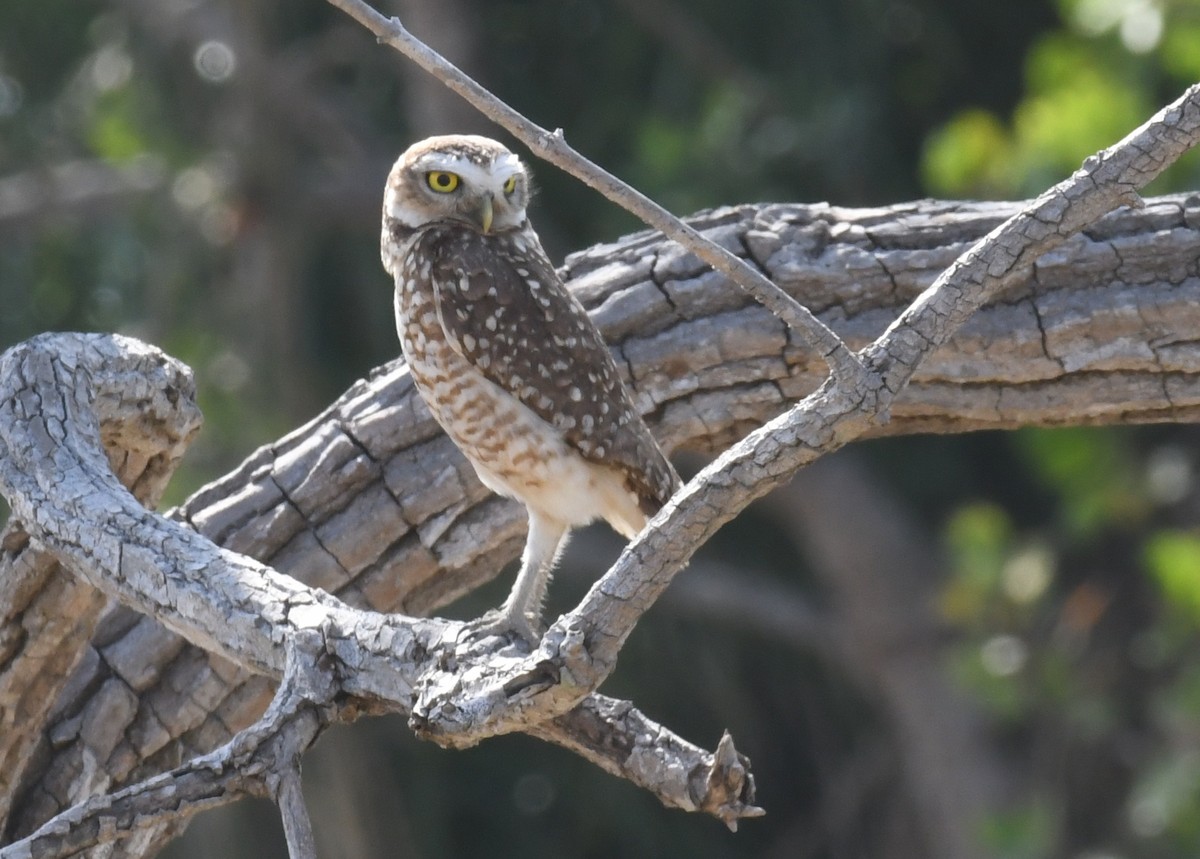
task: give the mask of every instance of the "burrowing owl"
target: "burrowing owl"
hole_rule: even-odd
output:
[[[402,349],[414,381],[436,419],[472,463],[482,482],[496,493],[522,501],[528,510],[529,532],[516,583],[501,609],[478,624],[482,631],[514,630],[532,640],[553,564],[570,528],[601,518],[627,538],[632,538],[675,491],[680,480],[636,411],[609,351],[581,305],[556,275],[526,214],[531,179],[523,163],[500,143],[479,136],[441,136],[416,143],[400,156],[389,175],[383,202],[382,261],[395,281],[395,314]]]

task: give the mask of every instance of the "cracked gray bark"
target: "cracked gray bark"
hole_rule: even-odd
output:
[[[259,721],[219,749],[125,789],[93,797],[44,826],[30,836],[0,849],[0,855],[17,859],[71,855],[96,845],[107,846],[120,836],[126,845],[165,821],[174,824],[199,811],[224,803],[229,797],[258,796],[274,798],[280,807],[292,859],[316,859],[311,826],[300,789],[299,759],[325,725],[337,719],[335,700],[337,689],[319,668],[324,640],[317,634],[300,634],[288,640],[285,672],[275,699]]]
[[[199,493],[174,515],[225,546],[254,555],[289,575],[337,592],[354,604],[412,612],[431,611],[496,573],[520,548],[523,517],[508,504],[487,496],[420,406],[402,368],[395,365],[358,384],[314,422],[251,456],[240,469]],[[892,408],[892,422],[871,432],[954,431],[985,427],[1194,419],[1196,411],[1197,200],[1164,197],[1139,212],[1116,212],[1038,263],[1031,277],[974,317],[952,342],[929,361]],[[670,446],[712,451],[771,417],[818,384],[823,363],[790,342],[784,326],[690,256],[644,235],[569,258],[565,269],[628,368],[641,404]],[[27,832],[55,811],[99,788],[98,777],[117,785],[164,769],[216,745],[257,716],[271,696],[267,680],[249,677],[123,610],[107,620],[44,730],[45,742],[14,809],[9,832]],[[1015,210],[1009,204],[917,204],[870,211],[798,206],[737,207],[700,216],[696,224],[757,264],[857,346],[881,332],[906,304],[973,241]]]
[[[35,547],[19,521],[9,521],[0,540],[4,550],[0,557],[0,820],[7,819],[15,791],[53,705],[84,655],[106,602],[104,595],[66,570],[51,556]],[[103,443],[112,471],[143,505],[155,507],[183,453],[201,425],[190,370],[131,340],[125,340],[122,361],[104,370],[131,372],[144,383],[132,400],[113,399],[98,405]],[[63,354],[63,366],[80,366],[89,362],[84,354],[95,341],[87,337],[78,343],[79,354]]]
[[[459,648],[464,624],[361,611],[246,557],[220,548],[182,525],[149,513],[135,497],[120,486],[102,449],[101,415],[110,400],[136,412],[145,406],[143,368],[126,360],[124,339],[91,335],[45,335],[8,350],[0,363],[0,485],[32,535],[77,575],[103,591],[186,636],[190,642],[277,681],[283,675],[287,646],[302,638],[315,638],[317,658],[305,661],[315,678],[306,685],[331,689],[313,703],[339,698],[356,711],[410,713],[414,692],[435,665],[458,660],[465,675],[486,668],[492,656]],[[539,734],[654,792],[667,805],[714,814],[734,828],[739,818],[762,813],[752,805],[753,782],[728,736],[709,754],[646,719],[626,703],[591,695],[572,713],[550,714],[536,725]],[[166,814],[173,825],[195,810],[246,792],[222,780],[220,769],[197,764],[192,770],[211,771],[212,783],[185,796],[163,793],[159,776],[110,798],[120,805],[115,814],[110,801],[89,796],[9,848],[0,848],[0,857],[60,856],[123,837],[140,853],[157,834],[153,823]],[[306,815],[299,819],[295,775],[289,770],[263,776],[295,825],[288,829],[290,844],[312,844]],[[110,739],[122,726],[107,710],[91,723]],[[231,740],[235,749],[255,732],[241,732]],[[298,747],[302,751],[326,722],[322,721]],[[137,798],[131,808],[123,798],[131,794]],[[154,803],[170,802],[166,811]]]

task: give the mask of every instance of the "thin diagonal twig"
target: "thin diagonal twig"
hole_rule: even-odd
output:
[[[711,241],[639,191],[578,153],[567,143],[561,129],[552,132],[537,125],[473,80],[441,55],[409,33],[397,18],[388,18],[361,0],[328,0],[372,32],[378,40],[408,57],[530,148],[538,156],[569,173],[681,245],[742,288],[806,340],[810,346],[824,358],[835,377],[853,385],[866,373],[861,361],[842,339],[804,306],[739,257]]]

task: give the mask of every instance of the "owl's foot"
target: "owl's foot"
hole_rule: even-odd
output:
[[[521,641],[532,646],[541,639],[540,621],[533,621],[523,613],[508,611],[504,608],[490,610],[480,617],[466,623],[459,639],[460,641],[475,642],[494,637],[511,641]]]

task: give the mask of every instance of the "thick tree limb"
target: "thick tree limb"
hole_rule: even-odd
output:
[[[460,624],[365,613],[241,556],[217,548],[188,530],[147,513],[115,482],[100,453],[98,426],[90,409],[91,387],[67,376],[53,351],[9,352],[0,390],[0,482],[36,537],[93,583],[182,633],[192,642],[266,676],[280,677],[286,643],[317,634],[330,667],[316,684],[382,707],[405,711],[416,693],[413,726],[446,745],[468,745],[494,733],[521,729],[594,753],[570,715],[596,714],[609,746],[624,731],[631,748],[609,762],[677,806],[707,810],[730,823],[756,812],[745,764],[726,737],[713,755],[695,755],[666,735],[642,749],[623,719],[590,693],[611,671],[624,638],[689,556],[720,524],[806,463],[887,421],[892,402],[921,364],[982,305],[1032,267],[1033,260],[1122,200],[1194,142],[1199,124],[1195,89],[1167,115],[1014,217],[947,270],[888,330],[856,357],[831,329],[728,252],[723,254],[643,199],[651,223],[661,226],[745,287],[802,334],[835,375],[790,414],[757,431],[694,481],[657,520],[660,527],[634,543],[577,610],[552,627],[537,654],[491,653],[455,646]],[[397,508],[400,536],[415,531],[423,549],[440,540],[470,505],[460,502],[411,521],[385,474],[382,486]],[[289,842],[300,856],[312,851],[294,767],[283,765],[269,788],[289,817]],[[308,557],[320,549],[340,568],[379,564],[341,534],[312,528]],[[479,97],[481,90],[391,21],[385,40],[444,73],[455,88]],[[311,472],[296,472],[292,485],[269,474],[284,508],[305,520],[293,533],[305,531],[309,518],[296,499],[326,489],[311,484]],[[534,148],[574,164],[583,161],[556,135],[530,125]],[[602,171],[587,171],[593,182],[628,200],[633,192]],[[357,436],[345,437],[374,466],[380,462]],[[525,120],[491,98],[490,104],[514,122]],[[355,0],[330,0],[343,8],[368,9]],[[220,683],[235,687],[241,679],[228,671]],[[1173,409],[1177,399],[1165,384],[1162,395]]]
[[[286,671],[274,700],[260,720],[215,751],[152,778],[111,794],[95,797],[51,819],[32,834],[0,850],[0,859],[57,859],[94,846],[133,837],[167,820],[185,819],[198,812],[244,796],[274,796],[281,806],[292,859],[316,859],[311,828],[299,789],[299,758],[315,739],[318,733],[338,715],[334,700],[337,689],[318,668],[323,658],[323,638],[312,633],[288,639]]]
[[[221,550],[196,533],[145,510],[117,481],[102,458],[98,420],[91,408],[95,398],[121,398],[139,383],[118,372],[92,373],[118,362],[121,340],[85,336],[86,351],[75,347],[79,335],[54,335],[36,339],[6,352],[0,362],[0,486],[36,538],[87,581],[181,633],[190,641],[255,671],[279,678],[287,644],[319,633],[325,684],[341,695],[369,702],[372,710],[408,712],[417,686],[423,684],[434,663],[454,659],[463,624],[354,610],[335,598],[233,552]],[[576,716],[543,727],[539,735],[568,746],[651,789],[670,805],[714,813],[733,827],[740,817],[762,813],[752,805],[753,783],[727,739],[711,756],[648,723],[628,706],[598,698]],[[289,837],[304,856],[307,823],[295,815],[296,784],[286,772],[272,789],[292,818]],[[487,668],[466,665],[464,675]],[[143,789],[157,792],[153,778]],[[60,352],[70,357],[69,366],[58,357]]]
[[[106,602],[101,592],[62,568],[53,557],[35,549],[19,521],[11,521],[2,533],[0,561],[0,821],[7,819],[14,792],[46,720],[70,674],[81,659]],[[107,366],[68,350],[72,348],[86,351],[94,341],[86,338],[63,344],[62,367],[77,369],[90,366],[97,375],[120,372],[141,383],[131,397],[102,399],[95,404],[103,446],[113,472],[143,505],[155,506],[175,468],[201,423],[189,369],[132,340],[116,340],[122,349]]]
[[[469,576],[482,574],[472,570],[473,558],[480,558],[498,546],[511,547],[517,538],[514,518],[493,500],[475,507],[481,494],[448,450],[433,458],[422,456],[420,460],[436,469],[424,485],[437,498],[431,507],[405,501],[399,515],[390,515],[403,526],[396,534],[373,535],[365,544],[344,527],[370,509],[361,505],[361,499],[374,497],[357,493],[376,482],[387,456],[379,442],[380,420],[401,414],[387,408],[380,412],[377,399],[365,389],[354,391],[328,415],[330,433],[319,422],[313,428],[324,441],[298,434],[248,464],[241,477],[256,471],[268,478],[270,493],[243,493],[230,505],[228,496],[202,516],[204,494],[191,509],[199,523],[224,529],[223,539],[238,541],[251,534],[259,541],[302,539],[293,548],[305,547],[304,536],[310,534],[310,547],[291,556],[308,564],[318,559],[317,567],[308,567],[308,574],[339,571],[330,584],[353,583],[348,593],[357,599],[370,599],[370,582],[386,582],[385,569],[424,570],[415,581],[400,576],[390,586],[391,601],[415,600],[422,583],[436,583],[437,590],[427,591],[425,600],[442,600],[467,585],[463,577],[431,577],[429,572],[448,561]],[[1065,257],[1045,260],[1038,268],[1033,286],[1017,298],[1020,304],[996,307],[996,318],[1008,335],[1020,339],[1020,328],[1012,328],[1013,308],[1019,309],[1018,318],[1031,322],[1038,348],[1032,374],[1025,359],[1019,363],[1027,377],[1018,379],[1012,402],[1020,402],[1021,389],[1032,382],[1037,390],[1030,402],[1046,401],[1055,390],[1070,390],[1072,383],[1087,382],[1089,373],[1122,371],[1121,378],[1134,380],[1107,403],[1089,396],[1086,411],[1075,415],[1075,420],[1102,420],[1141,414],[1143,419],[1186,416],[1195,410],[1193,360],[1188,347],[1192,338],[1188,315],[1193,305],[1195,266],[1192,202],[1180,199],[1155,203],[1143,223],[1127,212],[1093,234],[1093,239],[1078,242]],[[571,264],[581,275],[583,293],[603,302],[598,317],[623,336],[622,356],[635,372],[635,382],[661,406],[661,417],[671,428],[671,409],[691,420],[692,436],[709,444],[755,416],[779,407],[784,386],[804,376],[802,353],[787,348],[787,340],[776,334],[767,338],[763,359],[748,353],[765,341],[747,338],[732,348],[722,347],[707,357],[709,370],[700,367],[683,390],[672,390],[677,374],[664,378],[637,371],[638,359],[645,358],[644,366],[670,367],[652,353],[637,355],[645,344],[630,335],[637,327],[636,301],[628,301],[629,295],[645,296],[640,284],[647,284],[650,299],[667,299],[674,318],[690,315],[669,328],[649,337],[649,343],[678,343],[690,328],[692,336],[707,318],[696,314],[712,311],[715,318],[742,315],[742,325],[755,319],[753,309],[730,303],[719,282],[694,273],[696,264],[683,257],[653,249],[644,238],[636,238],[618,251],[618,257],[631,261],[628,270],[589,268],[585,257]],[[869,321],[875,308],[887,307],[887,299],[896,300],[937,265],[937,255],[958,252],[963,233],[995,219],[995,214],[980,214],[980,209],[961,205],[933,218],[920,212],[911,216],[924,238],[907,244],[926,244],[926,251],[905,252],[893,237],[899,234],[880,212],[847,213],[821,208],[782,208],[758,210],[730,210],[709,216],[714,228],[739,237],[747,251],[760,254],[764,268],[778,270],[779,280],[794,287],[810,287],[816,276],[837,271],[833,264],[840,262],[842,278],[850,271],[850,281],[858,288],[851,298],[842,298],[841,310],[851,317],[846,324]],[[1121,306],[1133,308],[1133,317],[1139,320],[1138,330],[1119,335],[1099,354],[1073,347],[1073,336],[1085,343],[1105,340],[1093,330],[1081,331],[1072,301],[1059,301],[1069,293],[1065,271],[1094,271],[1103,278],[1102,298],[1111,299],[1110,318],[1101,321],[1119,326],[1130,316]],[[245,719],[261,694],[226,670],[215,672],[201,661],[184,662],[186,671],[203,671],[205,697],[215,706],[223,700],[229,708],[221,714]],[[772,395],[746,409],[696,408],[704,399],[703,383],[721,382],[716,390],[733,391],[732,403],[749,391],[738,387],[738,380],[770,378],[763,370],[773,365],[766,355],[783,353],[785,372],[767,384]],[[986,416],[966,419],[977,421],[977,426],[1003,426],[1009,422],[1036,419],[1037,413],[1007,404],[1003,389],[985,388],[986,409],[959,411]],[[422,551],[416,554],[368,548],[369,557],[344,554],[337,545],[377,546],[380,540],[399,540]],[[410,445],[432,435],[432,428],[418,407],[420,418],[401,423],[401,444]],[[397,391],[412,405],[412,392],[402,375],[376,379],[384,402],[396,402],[386,389]],[[479,525],[493,515],[491,536],[471,540],[475,555],[445,554],[447,548],[463,551],[457,533],[480,537]],[[227,527],[246,515],[236,510],[261,511],[276,523],[265,528],[248,526],[244,518],[233,531]],[[870,294],[870,278],[858,277],[853,264],[858,259],[867,260],[876,280],[883,282],[882,296]],[[1162,297],[1147,301],[1146,288],[1129,283],[1157,278],[1172,287]],[[131,765],[147,752],[126,746],[120,757],[128,762],[112,769],[116,778],[131,772]],[[320,484],[312,472],[314,463],[342,472],[344,480]],[[159,728],[149,749],[174,747],[176,732]],[[948,361],[956,372],[980,358],[969,349]],[[1162,274],[1142,272],[1132,266],[1150,259],[1163,260]],[[961,372],[934,374],[926,391],[936,391]],[[918,407],[920,425],[929,427],[929,413],[937,413],[937,396],[931,406]],[[1041,414],[1055,414],[1056,420],[1063,420],[1062,403],[1043,404]],[[1143,260],[1128,251],[1144,245],[1161,245]],[[70,769],[73,764],[61,754],[78,748],[78,740],[61,747],[58,759]],[[190,704],[179,712],[189,721],[205,716]],[[311,527],[322,510],[334,516],[318,529]],[[978,379],[996,379],[976,366],[966,376]],[[1143,320],[1153,319],[1155,337],[1137,337],[1145,334]],[[263,472],[257,463],[275,461],[282,466]],[[943,229],[954,237],[945,245],[937,244]],[[683,355],[695,353],[693,336],[687,340]],[[738,219],[751,221],[744,233],[737,233]],[[345,421],[353,425],[355,411],[362,415],[361,424],[350,430]],[[401,560],[420,558],[423,552],[426,559],[414,567]],[[713,300],[702,300],[705,286],[713,288]],[[452,499],[457,492],[467,491],[467,503]],[[673,440],[686,440],[688,433],[676,430]],[[825,299],[815,305],[831,307],[835,300]],[[1142,413],[1134,412],[1140,402],[1149,404]],[[835,230],[839,216],[845,217],[845,226]],[[784,236],[793,240],[800,249],[785,244]],[[721,420],[708,420],[708,415],[726,414]],[[289,474],[301,475],[307,482],[296,482]],[[399,497],[390,491],[378,501]],[[178,647],[169,644],[167,654],[178,653]],[[169,714],[170,708],[156,708],[155,713]],[[311,494],[314,488],[325,494],[322,499]],[[389,598],[374,590],[381,603]],[[478,511],[495,510],[480,519]],[[701,301],[687,302],[673,300],[684,297]],[[150,683],[158,683],[153,672],[148,675]],[[655,384],[665,385],[655,397]],[[863,247],[876,245],[874,255]],[[1023,302],[1030,301],[1030,311],[1024,311]],[[1095,286],[1078,294],[1098,291]],[[217,498],[219,487],[208,498]],[[381,519],[368,513],[371,522]],[[243,690],[226,698],[233,689]],[[961,418],[951,422],[962,427]],[[437,555],[429,552],[440,545]],[[972,389],[961,389],[969,397]],[[107,756],[116,751],[110,745]],[[114,689],[101,683],[101,689]]]

